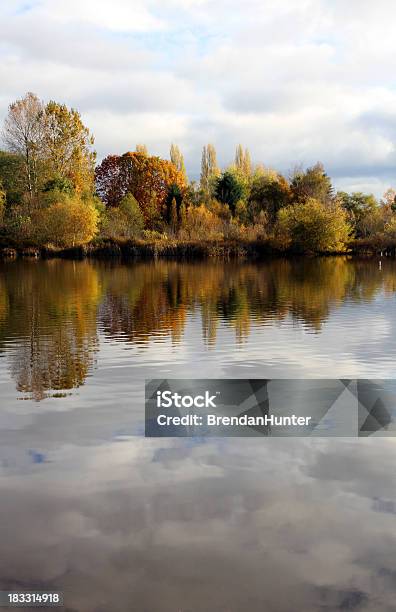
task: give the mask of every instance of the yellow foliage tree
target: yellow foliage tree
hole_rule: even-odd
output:
[[[44,242],[52,244],[58,247],[73,247],[82,245],[88,243],[96,234],[98,230],[98,212],[92,203],[83,201],[77,197],[66,198],[50,205],[49,207],[38,212],[39,217],[36,221],[37,227],[41,229],[39,239]]]
[[[223,221],[203,205],[197,207],[190,206],[187,211],[180,232],[180,237],[185,239],[202,240],[211,240],[220,239],[224,236],[222,232],[223,226]]]
[[[304,203],[286,207],[279,211],[275,234],[279,244],[285,248],[291,247],[301,252],[340,252],[344,251],[349,238],[350,228],[347,222],[345,212],[338,204],[328,207],[316,200],[311,198]]]
[[[68,109],[65,105],[50,101],[45,108],[45,128],[43,138],[43,145],[46,169],[49,180],[55,176],[70,179],[77,192],[81,192],[92,187],[94,178],[94,166],[96,155],[92,148],[94,138],[83,124],[79,112],[74,109]]]

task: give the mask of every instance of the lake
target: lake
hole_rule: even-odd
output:
[[[396,351],[396,261],[339,258],[280,260],[257,263],[180,263],[163,261],[127,264],[57,260],[20,260],[0,262],[0,589],[58,589],[63,591],[68,612],[276,612],[334,610],[394,611],[396,586],[396,441],[391,438],[278,438],[144,439],[144,380],[152,378],[394,378]]]

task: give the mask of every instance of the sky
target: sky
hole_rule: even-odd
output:
[[[152,154],[168,157],[171,142],[178,144],[184,155],[190,179],[199,177],[202,146],[210,141],[215,145],[221,167],[232,163],[238,142],[249,148],[253,160],[288,174],[297,166],[309,166],[321,160],[339,190],[372,192],[380,197],[389,186],[396,186],[396,83],[394,75],[396,2],[390,0],[216,0],[15,0],[0,0],[0,124],[6,115],[8,104],[31,90],[44,100],[52,99],[77,108],[93,134],[99,159],[110,153],[122,153],[144,142]]]

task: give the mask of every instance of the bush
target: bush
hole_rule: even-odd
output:
[[[78,197],[66,198],[58,202],[52,204],[46,208],[39,211],[34,215],[33,224],[36,229],[36,242],[47,244],[51,244],[58,247],[73,247],[82,245],[87,243],[94,237],[97,232],[98,218],[98,213],[93,203],[84,202]]]
[[[142,237],[144,240],[151,241],[156,241],[161,240],[159,241],[167,240],[167,234],[163,232],[160,232],[155,230],[145,229],[142,233]]]
[[[43,192],[51,192],[53,191],[61,193],[65,193],[71,196],[74,192],[74,187],[72,181],[67,178],[60,176],[56,176],[46,182],[43,188]]]
[[[302,204],[289,206],[280,210],[275,230],[275,239],[279,247],[286,249],[291,247],[302,252],[341,252],[345,250],[345,246],[349,239],[350,227],[347,222],[345,211],[338,205],[327,207],[316,200],[311,198]]]
[[[198,207],[190,206],[186,212],[185,219],[179,233],[180,238],[190,240],[214,240],[223,238],[223,222],[212,212],[202,205]]]
[[[393,239],[391,240],[396,239],[396,218],[392,218],[385,226],[385,230],[384,231],[386,238]]]
[[[103,223],[102,234],[106,237],[113,239],[135,239],[140,237],[142,233],[144,225],[144,219],[138,203],[132,194],[127,194],[121,201],[119,207],[110,208],[105,214]]]

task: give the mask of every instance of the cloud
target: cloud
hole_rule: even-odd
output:
[[[0,119],[4,117],[8,103],[31,89],[41,97],[59,99],[79,108],[84,119],[95,132],[99,155],[132,148],[137,140],[147,142],[155,153],[167,156],[170,142],[176,140],[184,151],[190,175],[198,176],[201,146],[210,140],[216,145],[220,162],[224,165],[232,160],[236,143],[241,142],[250,149],[253,159],[286,171],[298,163],[309,165],[321,159],[336,183],[352,189],[356,183],[365,184],[379,196],[384,184],[391,185],[396,162],[394,114],[396,91],[392,81],[393,61],[396,45],[392,29],[396,7],[390,0],[379,0],[376,4],[352,0],[346,4],[338,0],[288,0],[284,2],[249,0],[242,5],[234,0],[169,0],[166,5],[158,0],[141,1],[114,0],[110,8],[106,1],[44,0],[40,2],[3,4],[0,8],[0,77],[2,84],[0,99]]]
[[[341,440],[251,440],[213,441],[194,445],[182,440],[149,440],[130,438],[124,441],[83,446],[61,445],[51,452],[50,461],[31,464],[29,471],[14,475],[4,468],[0,473],[2,492],[0,529],[3,553],[0,568],[4,584],[14,583],[17,575],[18,587],[26,590],[36,583],[62,590],[69,610],[126,610],[132,604],[138,609],[161,610],[169,612],[179,609],[181,600],[194,610],[246,609],[247,593],[250,609],[288,610],[292,599],[296,608],[312,612],[319,609],[354,609],[364,602],[365,611],[391,610],[394,602],[394,495],[395,444],[388,439]]]

